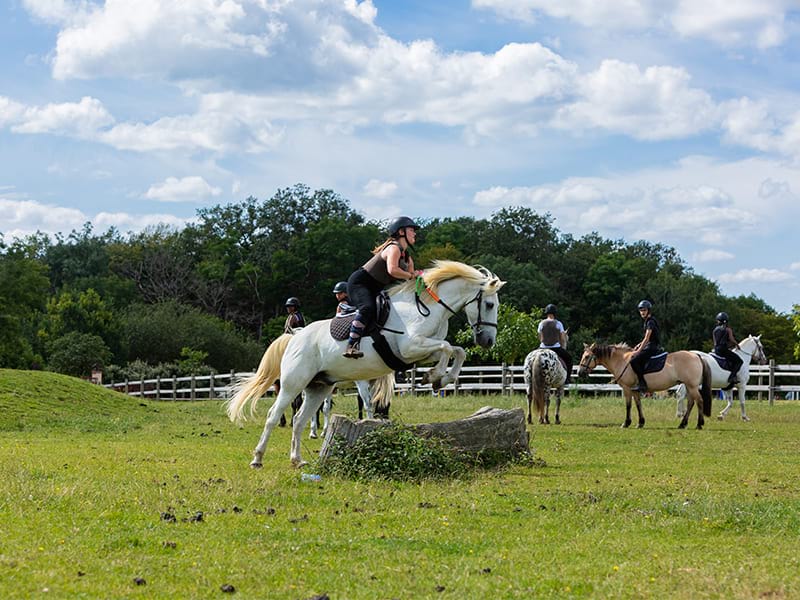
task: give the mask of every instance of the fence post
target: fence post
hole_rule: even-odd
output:
[[[501,396],[506,394],[506,384],[507,370],[507,366],[505,362],[502,362],[501,369]]]
[[[173,376],[171,379],[171,384],[172,398],[170,398],[174,401],[177,400],[177,377]]]
[[[124,384],[124,392],[127,396],[129,393],[129,382],[127,378],[126,377]]]
[[[768,379],[769,383],[768,398],[769,405],[772,406],[774,402],[775,371],[775,360],[770,358],[769,365],[769,377]]]
[[[214,372],[212,371],[210,375],[209,386],[209,400],[213,400],[215,396],[214,395]]]
[[[161,390],[160,388],[161,382],[161,378],[159,374],[156,379],[156,399],[157,401],[161,400],[161,393],[160,395]]]
[[[195,395],[196,381],[195,376],[196,375],[192,374],[190,384],[190,397],[191,401],[195,401]]]
[[[411,384],[410,391],[412,396],[416,396],[416,369],[417,371],[416,364],[412,366],[411,373]]]

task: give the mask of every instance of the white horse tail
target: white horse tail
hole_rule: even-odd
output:
[[[388,414],[388,410],[394,395],[394,388],[395,374],[392,372],[376,379],[371,387],[373,408],[376,413]]]
[[[531,383],[531,393],[540,418],[540,423],[544,415],[546,397],[549,392],[549,385],[546,379],[546,375],[542,363],[542,354],[538,354],[533,361]]]
[[[238,423],[244,421],[248,417],[244,414],[247,403],[251,402],[249,417],[254,415],[257,402],[280,376],[281,360],[288,344],[292,338],[292,334],[283,334],[272,342],[265,352],[255,374],[241,378],[233,387],[234,395],[226,404],[226,410],[231,421]]]

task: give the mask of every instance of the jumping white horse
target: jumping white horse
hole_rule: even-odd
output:
[[[537,348],[528,354],[524,362],[524,377],[528,402],[528,411],[527,422],[532,425],[532,404],[536,405],[540,424],[550,424],[549,415],[550,398],[552,389],[555,388],[556,402],[555,424],[560,424],[560,409],[567,372],[562,362],[554,351],[546,348]],[[568,341],[568,335],[565,331],[565,337]]]
[[[498,292],[505,282],[487,270],[452,261],[436,261],[433,268],[425,271],[420,286],[414,279],[391,286],[392,308],[384,328],[384,335],[393,353],[407,363],[437,360],[425,379],[436,391],[456,379],[466,357],[466,351],[445,341],[450,317],[463,310],[472,328],[475,342],[485,348],[494,344],[497,334]],[[293,423],[290,459],[295,467],[303,464],[300,448],[301,436],[307,422],[315,413],[337,382],[379,378],[394,371],[378,355],[370,338],[363,339],[360,347],[365,355],[357,360],[345,358],[343,354],[347,341],[336,341],[330,336],[328,320],[320,320],[309,325],[288,340],[279,366],[273,362],[276,355],[267,350],[256,373],[240,382],[237,392],[227,405],[227,412],[232,421],[242,421],[247,403],[255,404],[274,379],[264,386],[265,381],[276,371],[281,377],[280,391],[268,414],[261,438],[255,449],[251,467],[260,467],[270,435],[284,410],[301,391],[305,390],[305,399]]]
[[[766,364],[767,360],[763,347],[760,340],[761,336],[750,335],[739,343],[739,348],[732,351],[742,359],[743,363],[737,374],[739,382],[737,385],[742,421],[750,421],[745,411],[745,400],[746,388],[749,377],[751,361],[760,364]],[[693,351],[703,358],[710,367],[712,375],[712,387],[723,389],[727,403],[726,407],[719,413],[718,419],[723,420],[734,403],[732,390],[725,390],[729,386],[728,379],[730,375],[730,371],[722,369],[717,362],[710,354],[699,351]],[[682,417],[685,412],[685,401],[686,393],[685,386],[681,385],[676,389],[677,407],[677,416]]]

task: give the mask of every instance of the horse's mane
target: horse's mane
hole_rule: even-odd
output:
[[[589,349],[596,357],[602,359],[609,358],[612,353],[615,349],[625,352],[630,351],[631,347],[626,343],[622,342],[623,343],[611,344],[593,343]]]
[[[482,291],[488,295],[495,294],[505,283],[483,266],[470,266],[456,261],[446,260],[435,260],[432,268],[425,270],[422,275],[425,285],[436,294],[439,285],[445,281],[456,278],[462,278],[480,285]],[[390,295],[407,290],[413,289],[416,283],[414,278],[394,285],[388,289]]]

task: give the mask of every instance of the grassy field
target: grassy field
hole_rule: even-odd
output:
[[[233,586],[235,597],[304,599],[327,592],[331,599],[421,598],[800,598],[800,404],[749,402],[750,422],[709,420],[705,430],[677,430],[673,401],[650,400],[645,403],[646,429],[621,430],[624,408],[620,398],[568,398],[562,408],[563,424],[530,428],[536,465],[478,474],[465,480],[417,484],[361,483],[328,478],[308,484],[288,465],[289,430],[277,429],[258,472],[247,466],[264,422],[260,419],[239,430],[226,420],[220,402],[160,403],[129,398],[68,378],[45,373],[0,371],[0,597],[173,598],[225,597],[223,586]],[[398,397],[392,413],[406,423],[458,419],[483,406],[523,406],[523,396]],[[355,413],[355,401],[338,398],[336,412]],[[303,453],[312,458],[321,442],[305,439]]]

